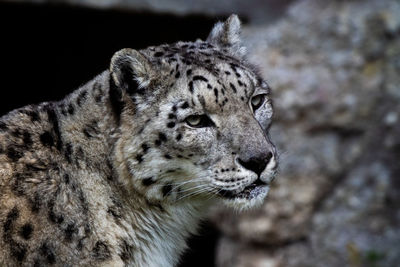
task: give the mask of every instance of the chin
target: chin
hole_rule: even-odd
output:
[[[266,197],[269,191],[269,187],[267,184],[262,186],[257,186],[233,195],[234,194],[226,195],[221,197],[225,205],[234,209],[234,210],[241,211],[259,207],[263,204]]]

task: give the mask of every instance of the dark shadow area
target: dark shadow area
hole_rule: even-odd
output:
[[[0,116],[16,108],[45,101],[59,100],[107,68],[113,53],[122,48],[129,47],[137,49],[144,48],[150,45],[175,42],[179,40],[194,40],[198,38],[205,39],[214,23],[220,18],[214,18],[199,16],[178,17],[169,15],[160,15],[149,13],[128,13],[116,11],[104,11],[63,6],[8,4],[0,3],[0,26],[1,40],[0,44],[1,78]],[[180,266],[214,266],[214,252],[218,233],[211,225],[205,224],[200,235],[191,239],[189,245],[190,249],[185,255]]]
[[[11,110],[24,105],[51,100],[58,100],[107,68],[113,53],[122,48],[129,47],[137,49],[144,48],[150,45],[175,42],[179,40],[195,40],[199,38],[205,39],[212,26],[219,19],[200,16],[179,17],[168,15],[161,15],[149,13],[133,13],[75,8],[71,6],[11,4],[0,3],[0,25],[1,41],[0,45],[1,73],[1,85],[0,116]]]
[[[179,267],[195,267],[199,266],[206,267],[210,267],[215,266],[215,252],[218,239],[220,236],[220,234],[213,224],[206,222],[202,224],[198,235],[194,236],[189,239],[188,246],[189,248],[183,256],[181,260]]]

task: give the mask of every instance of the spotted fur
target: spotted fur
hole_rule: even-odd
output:
[[[124,49],[116,53],[111,60],[110,68],[59,102],[49,102],[17,109],[0,118],[0,266],[102,266],[174,266],[185,248],[188,235],[195,233],[199,221],[214,201],[222,201],[239,210],[262,203],[275,173],[276,166],[275,149],[269,139],[268,134],[272,111],[268,87],[251,64],[246,62],[239,37],[240,22],[234,14],[225,22],[217,23],[206,41],[180,42],[140,50]]]

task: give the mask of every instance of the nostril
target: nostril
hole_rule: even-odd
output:
[[[259,176],[263,171],[273,156],[272,152],[268,152],[264,157],[252,157],[248,160],[246,160],[246,161],[239,158],[238,157],[238,162],[245,168],[254,172]]]
[[[267,165],[272,158],[273,156],[273,153],[271,152],[269,152],[266,157],[265,159],[266,163]]]

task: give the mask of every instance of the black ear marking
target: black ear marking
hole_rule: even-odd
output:
[[[129,95],[131,96],[136,92],[140,93],[139,92],[139,85],[137,81],[134,77],[134,73],[130,65],[123,65],[121,69],[122,74],[122,78],[125,84],[125,89],[128,94]]]

